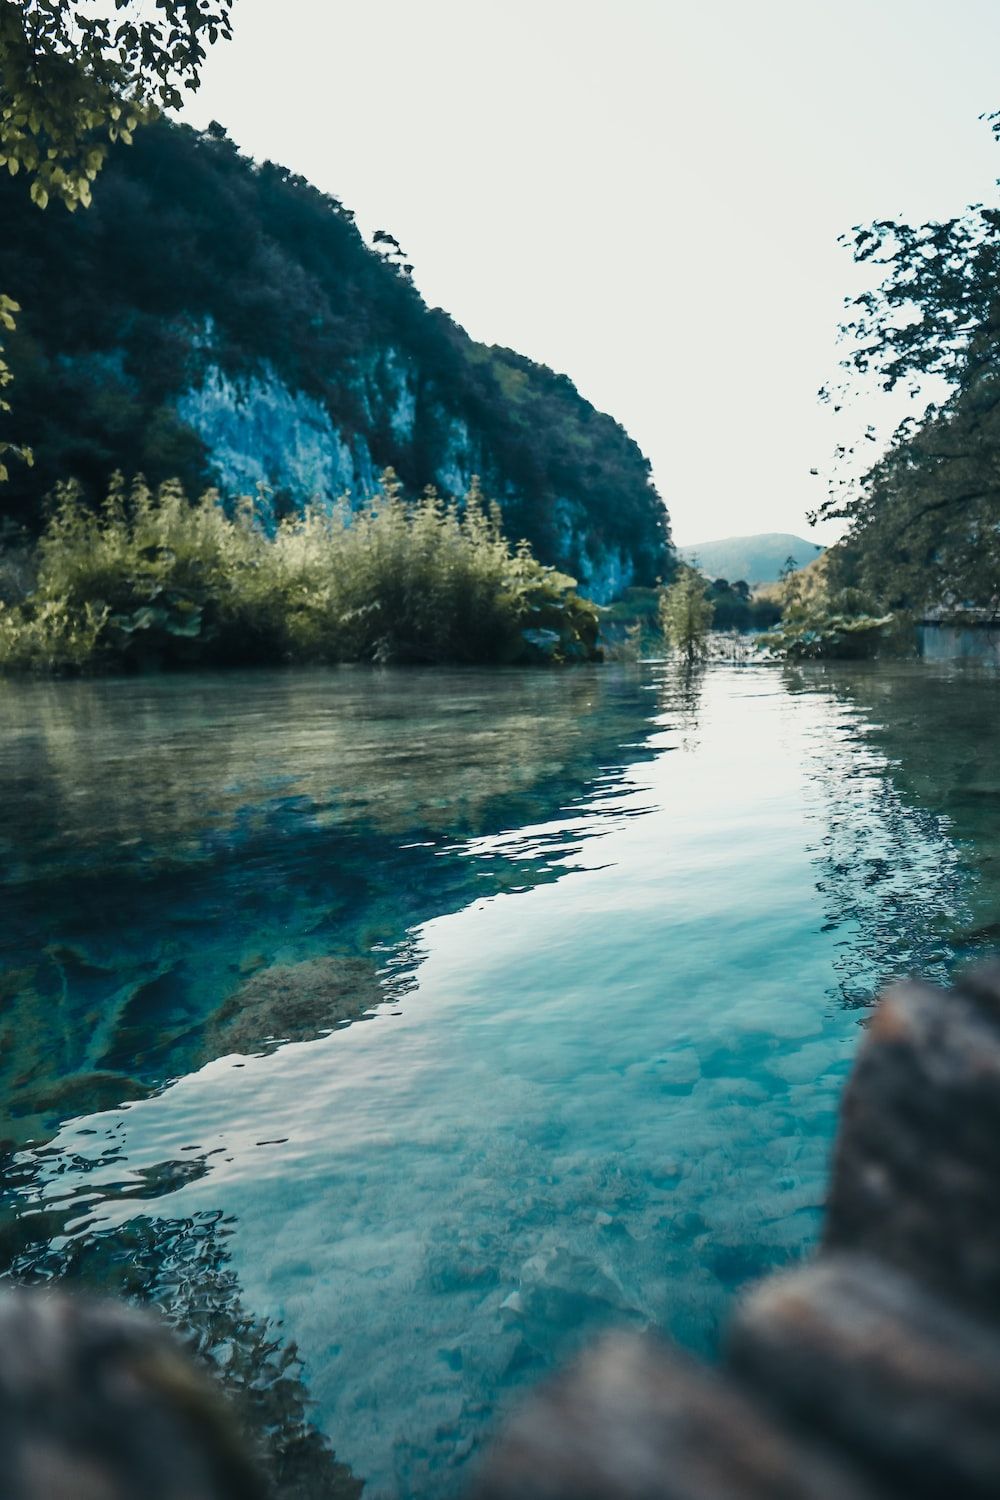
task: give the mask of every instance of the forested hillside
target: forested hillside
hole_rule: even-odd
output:
[[[375,492],[379,471],[391,465],[413,495],[431,483],[447,494],[463,495],[473,473],[501,504],[506,532],[529,540],[539,558],[567,570],[598,601],[671,572],[672,556],[666,513],[652,485],[648,463],[622,426],[584,401],[569,379],[506,349],[478,345],[444,312],[424,304],[393,241],[381,252],[367,248],[347,208],[276,164],[252,164],[215,126],[203,134],[162,122],[137,134],[134,146],[114,149],[87,211],[70,216],[58,204],[39,212],[16,177],[0,176],[0,289],[23,307],[6,349],[14,375],[4,435],[34,448],[35,468],[14,465],[0,502],[6,516],[37,527],[43,497],[57,480],[74,477],[96,496],[114,470],[180,480],[191,495],[212,481],[231,494],[267,484],[276,514],[349,491],[356,502]]]
[[[747,536],[735,536],[708,542],[694,543],[677,549],[683,558],[711,578],[724,578],[730,581],[742,580],[753,586],[776,582],[791,562],[797,567],[804,567],[824,550],[819,544],[788,533],[760,533]]]

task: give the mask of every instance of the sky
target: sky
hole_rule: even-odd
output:
[[[1000,148],[979,115],[1000,107],[1000,0],[556,0],[235,0],[233,42],[213,48],[184,118],[200,127],[217,118],[246,153],[281,162],[342,200],[368,236],[383,227],[400,239],[426,301],[444,307],[475,339],[506,345],[569,375],[583,395],[622,423],[648,456],[680,544],[772,529],[833,541],[837,524],[809,530],[805,514],[824,498],[835,443],[859,436],[870,420],[886,438],[901,413],[890,398],[863,392],[839,419],[817,401],[817,390],[838,373],[837,327],[845,299],[866,284],[837,237],[856,224],[898,215],[914,223],[952,215],[971,202],[997,201]]]

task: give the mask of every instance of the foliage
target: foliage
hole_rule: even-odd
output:
[[[601,611],[601,638],[608,655],[618,659],[626,659],[660,649],[666,629],[664,622],[664,593],[662,589],[632,587],[620,599]],[[725,579],[708,580],[697,570],[682,565],[681,574],[694,572],[700,581],[701,589],[710,612],[708,629],[729,632],[750,632],[766,630],[781,617],[781,605],[774,597],[756,597],[743,579],[731,584]]]
[[[639,655],[657,650],[662,646],[661,589],[632,587],[619,600],[601,610],[601,639],[609,656],[629,656],[627,644],[633,631]],[[781,605],[774,596],[753,594],[743,579],[730,584],[724,577],[710,581],[702,576],[703,593],[713,609],[712,626],[713,631],[753,632],[767,629],[781,618]]]
[[[886,639],[886,631],[896,623],[893,614],[881,616],[854,612],[849,598],[842,603],[835,600],[827,610],[813,604],[800,604],[789,609],[780,623],[760,638],[760,645],[770,653],[793,659],[821,658],[850,659],[866,658],[875,655]]]
[[[285,519],[272,539],[259,527],[249,499],[228,515],[211,491],[192,507],[176,481],[152,490],[140,479],[127,490],[120,477],[97,512],[85,505],[76,486],[65,485],[38,547],[36,588],[20,603],[0,604],[0,668],[12,671],[64,672],[263,661],[485,662],[564,661],[595,656],[597,609],[573,594],[574,580],[536,562],[526,543],[512,547],[501,535],[499,514],[474,484],[461,509],[428,491],[415,505],[406,504],[395,476],[389,470],[376,497],[358,511],[312,507]]]
[[[600,607],[600,642],[605,658],[611,660],[635,661],[646,654],[658,652],[662,645],[662,633],[659,621],[659,606],[660,592],[658,588],[633,586],[625,590],[621,597],[609,605]]]
[[[178,108],[182,102],[180,88],[197,89],[206,43],[229,37],[232,0],[154,0],[155,17],[136,16],[135,0],[114,0],[113,13],[90,0],[0,0],[0,167],[6,165],[12,177],[23,169],[30,180],[31,199],[42,208],[55,196],[71,210],[90,203],[91,184],[104,163],[110,145],[119,140],[130,144],[132,131],[162,108]]]
[[[394,466],[412,494],[454,471],[455,430],[468,430],[469,467],[478,467],[490,491],[501,496],[508,535],[528,538],[537,557],[579,574],[588,561],[566,527],[567,508],[600,548],[618,548],[635,563],[636,582],[651,585],[671,571],[670,531],[645,458],[620,425],[585,402],[570,380],[505,349],[477,345],[441,310],[428,308],[404,271],[366,246],[347,209],[280,166],[248,162],[216,126],[202,133],[161,120],[139,133],[132,148],[113,147],[91,210],[68,220],[34,212],[15,180],[0,180],[0,282],[25,308],[9,346],[17,375],[18,438],[35,449],[35,471],[17,471],[4,499],[11,515],[37,528],[45,496],[59,480],[74,474],[92,499],[101,495],[114,468],[145,473],[153,485],[178,475],[192,494],[212,483],[204,445],[176,416],[177,397],[201,382],[207,364],[217,364],[235,381],[267,371],[321,403],[345,443],[363,437],[378,467]],[[393,411],[403,370],[412,396],[412,421],[396,425],[371,413]],[[287,507],[311,496],[278,496]]]
[[[960,390],[943,409],[929,413],[921,424],[902,425],[884,456],[867,475],[864,488],[850,508],[851,531],[838,550],[838,564],[845,578],[874,595],[891,608],[918,612],[930,609],[958,615],[967,609],[995,614],[1000,607],[1000,410],[985,412],[978,409],[979,397],[968,398]]]
[[[690,663],[704,656],[707,651],[708,633],[713,622],[714,608],[706,597],[704,577],[695,569],[686,564],[679,567],[675,581],[662,591],[659,609],[662,630],[669,644]]]
[[[757,598],[766,601],[780,612],[796,602],[806,601],[827,604],[832,588],[840,586],[836,549],[829,549],[803,568],[788,572],[777,582],[764,586],[757,591]]]
[[[608,628],[606,621],[602,618],[600,636],[602,658],[606,661],[621,663],[636,664],[641,660],[649,648],[648,639],[642,622],[636,621],[624,625],[617,629]]]
[[[791,659],[856,659],[870,657],[886,647],[899,645],[896,638],[903,624],[893,615],[873,613],[872,601],[858,589],[838,586],[834,552],[826,552],[804,570],[789,573],[773,591],[781,612],[780,622],[759,638],[758,645],[769,654]]]
[[[21,603],[33,589],[36,581],[36,569],[34,551],[29,538],[17,527],[8,525],[0,518],[0,604]]]
[[[839,478],[819,513],[825,518],[846,517],[851,526],[837,558],[841,577],[892,610],[997,611],[1000,603],[1000,210],[979,206],[947,221],[914,226],[888,219],[852,232],[855,260],[883,268],[882,284],[855,300],[845,331],[854,344],[846,365],[851,380],[876,378],[886,391],[902,386],[922,407],[900,424],[886,453],[857,480]],[[945,399],[926,405],[927,380],[946,387]]]
[[[713,628],[722,631],[756,631],[769,628],[780,618],[781,608],[772,598],[754,596],[745,580],[738,580],[731,583],[726,578],[718,578],[708,583],[706,595],[713,608]]]

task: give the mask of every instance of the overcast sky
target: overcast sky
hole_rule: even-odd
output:
[[[836,529],[809,533],[804,513],[823,497],[822,479],[838,434],[815,391],[836,372],[838,314],[858,275],[836,237],[856,223],[899,214],[920,222],[996,196],[1000,151],[977,116],[1000,106],[1000,0],[424,0],[236,0],[234,42],[211,51],[202,89],[185,116],[197,126],[218,118],[245,152],[285,163],[349,205],[366,234],[385,227],[402,241],[425,299],[446,309],[477,339],[504,344],[569,374],[584,395],[622,422],[650,458],[680,543],[760,530],[787,530],[829,541]],[[874,414],[866,405],[851,417],[857,433]]]

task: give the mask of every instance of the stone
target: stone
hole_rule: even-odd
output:
[[[790,1426],[836,1445],[892,1482],[892,1493],[908,1496],[1000,1496],[1000,1338],[998,1330],[977,1320],[921,1286],[909,1276],[863,1255],[833,1254],[803,1269],[767,1279],[738,1306],[728,1334],[728,1366],[743,1383],[768,1400]]]
[[[866,1251],[992,1316],[1000,1314],[1000,970],[994,966],[967,975],[949,992],[911,981],[888,989],[867,1030],[844,1096],[829,1195],[824,1248]]]
[[[152,1500],[265,1500],[266,1488],[230,1410],[155,1318],[130,1308],[21,1289],[0,1297],[0,1446],[6,1500],[133,1500],[141,1494]]]
[[[784,1432],[768,1413],[718,1376],[645,1336],[609,1335],[565,1374],[527,1402],[484,1463],[469,1492],[472,1500],[651,1500],[819,1500],[868,1500],[880,1493],[847,1463]]]
[[[229,1053],[252,1053],[275,1041],[308,1040],[344,1021],[358,1018],[385,1000],[374,963],[368,959],[330,955],[290,964],[272,965],[251,975],[218,1011],[205,1032],[204,1049],[209,1059]]]

